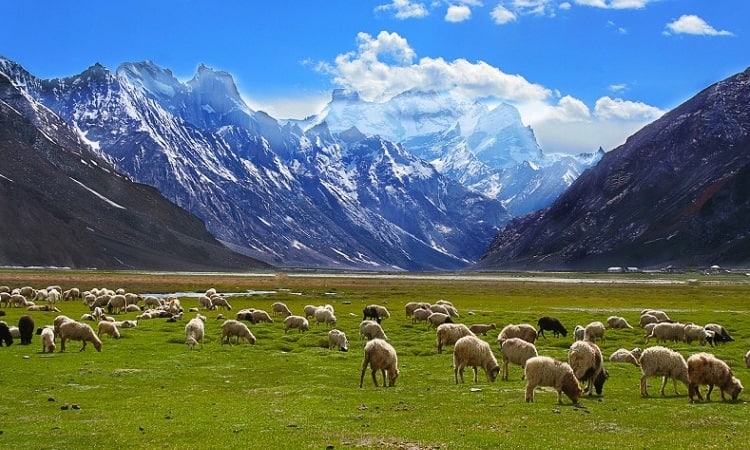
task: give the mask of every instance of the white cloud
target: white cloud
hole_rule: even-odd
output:
[[[468,6],[464,5],[450,5],[447,10],[445,17],[445,21],[456,23],[465,21],[470,19],[471,15],[471,10]]]
[[[506,8],[502,4],[498,4],[491,12],[490,14],[495,23],[500,25],[508,23],[517,20],[517,16],[512,12]]]
[[[604,96],[597,100],[594,107],[595,115],[599,118],[605,120],[642,121],[650,121],[661,116],[665,112],[658,108],[639,102],[628,101],[618,98],[613,99],[607,96]]]
[[[331,99],[331,91],[324,92],[311,92],[285,96],[264,98],[254,94],[250,95],[243,93],[242,97],[245,103],[251,108],[256,111],[262,111],[277,119],[300,119],[320,113]]]
[[[416,54],[407,41],[396,33],[381,31],[376,38],[366,33],[358,33],[358,50],[338,55],[332,64],[326,63],[319,66],[320,71],[333,75],[335,83],[344,87],[355,90],[365,99],[373,101],[382,101],[410,89],[449,91],[457,95],[468,98],[483,98],[492,97],[510,102],[518,102],[542,100],[551,95],[551,91],[544,87],[530,82],[520,75],[507,74],[483,61],[470,62],[462,58],[450,61],[440,58],[423,57],[417,61]]]
[[[617,84],[613,84],[609,85],[608,89],[612,92],[621,92],[627,90],[628,87],[627,84],[621,83]]]
[[[664,34],[686,34],[712,36],[734,36],[731,32],[724,30],[719,31],[710,25],[697,15],[683,15],[678,19],[666,25],[666,29]]]
[[[573,0],[577,5],[595,7],[605,9],[640,9],[645,8],[647,4],[659,0]]]
[[[375,12],[385,11],[386,12],[393,12],[394,16],[399,19],[422,18],[430,13],[423,3],[417,2],[413,2],[409,0],[393,0],[390,4],[379,5],[375,7]]]

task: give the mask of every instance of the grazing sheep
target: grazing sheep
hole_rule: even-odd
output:
[[[678,342],[685,340],[685,329],[683,324],[668,322],[661,322],[654,325],[650,335],[646,337],[646,343],[648,343],[651,338],[655,338],[657,343],[665,342],[669,341]]]
[[[331,326],[335,326],[337,321],[337,320],[333,312],[328,309],[324,308],[318,308],[315,312],[314,317],[316,325],[322,323]]]
[[[718,386],[721,392],[722,400],[726,400],[725,393],[729,394],[733,400],[736,400],[743,389],[740,380],[733,376],[731,368],[723,361],[717,358],[713,354],[703,352],[692,355],[687,360],[689,384],[688,389],[689,397],[691,402],[695,401],[695,395],[699,400],[703,400],[699,386],[702,385],[708,385],[708,389],[705,400],[710,401],[710,396],[714,386]]]
[[[649,323],[645,325],[644,324],[643,330],[644,328],[644,338],[648,338],[651,334],[653,332],[653,328],[659,323],[657,322],[653,322],[655,323]]]
[[[718,324],[711,323],[705,325],[704,329],[708,331],[712,331],[714,334],[714,338],[713,342],[715,343],[726,342],[730,342],[735,340],[732,338],[724,327]]]
[[[515,337],[519,338],[531,343],[535,343],[537,336],[537,331],[531,324],[519,324],[517,325],[509,324],[502,329],[498,336],[497,341],[500,346],[504,340]]]
[[[434,305],[430,305],[429,309],[434,313],[439,313],[451,316],[450,315],[449,309],[444,305],[438,304],[432,304]]]
[[[436,334],[437,348],[438,353],[442,353],[443,346],[454,345],[461,337],[468,336],[474,336],[474,334],[466,325],[462,324],[445,323],[438,326]]]
[[[650,314],[643,314],[640,316],[639,325],[642,329],[643,328],[648,324],[654,324],[659,323],[659,320],[654,316]]]
[[[389,343],[381,339],[372,339],[364,346],[364,355],[361,367],[360,382],[359,387],[363,388],[363,382],[366,370],[369,364],[371,369],[371,373],[374,384],[378,387],[376,372],[380,369],[383,379],[383,387],[386,387],[386,378],[388,381],[387,387],[395,386],[395,381],[399,375],[397,351]]]
[[[150,309],[155,309],[163,305],[163,301],[160,299],[154,296],[146,296],[143,300],[146,307]]]
[[[64,291],[63,290],[62,297],[64,301],[72,300],[77,298],[81,298],[81,292],[79,288],[74,287]]]
[[[654,317],[659,321],[657,322],[670,322],[672,321],[668,315],[663,311],[659,310],[645,310],[641,312],[641,316],[648,315],[650,315]]]
[[[678,353],[665,347],[659,346],[654,346],[645,349],[642,354],[640,360],[642,375],[640,384],[641,394],[642,397],[648,397],[647,384],[647,378],[662,376],[663,380],[661,391],[662,397],[664,394],[665,387],[669,378],[673,379],[675,394],[679,395],[677,388],[677,381],[681,381],[687,386],[689,385],[688,370],[687,364],[684,358]]]
[[[687,344],[691,344],[693,340],[694,341],[698,341],[700,345],[705,346],[706,342],[708,342],[708,332],[703,327],[691,323],[684,325],[684,340]]]
[[[292,314],[290,310],[287,306],[287,305],[281,302],[276,302],[272,304],[272,311],[273,315],[280,314],[285,317],[291,316]]]
[[[537,323],[539,328],[538,332],[538,336],[546,338],[543,331],[552,331],[554,337],[558,337],[560,334],[564,337],[567,336],[567,329],[563,325],[560,320],[554,317],[544,316],[539,319]]]
[[[428,324],[427,328],[437,328],[440,324],[447,323],[453,323],[452,319],[448,314],[438,313],[433,312],[428,316],[427,320],[427,324]]]
[[[101,353],[102,346],[102,342],[91,327],[87,324],[70,320],[62,322],[59,326],[60,338],[61,345],[60,348],[60,352],[64,352],[67,340],[77,340],[82,341],[83,344],[80,351],[84,351],[88,342],[91,342],[97,351]]]
[[[231,338],[236,337],[237,338],[236,342],[239,343],[241,339],[245,339],[250,344],[256,344],[256,339],[247,326],[242,322],[233,319],[229,319],[224,322],[221,327],[221,344],[227,343],[231,345]]]
[[[611,316],[606,319],[607,324],[607,328],[612,329],[632,329],[633,327],[629,324],[625,318],[617,316]]]
[[[0,347],[4,344],[9,347],[13,344],[13,338],[10,331],[9,327],[6,322],[0,320]]]
[[[108,313],[113,314],[117,314],[122,312],[127,305],[126,297],[122,294],[117,294],[112,296],[106,306]]]
[[[474,324],[469,327],[470,331],[476,335],[482,334],[482,335],[486,336],[488,331],[491,330],[496,329],[496,324],[494,323],[490,323],[492,324]]]
[[[634,365],[637,367],[639,366],[638,357],[635,356],[632,351],[628,350],[624,348],[620,348],[611,354],[609,358],[610,362],[621,363],[629,363]]]
[[[100,338],[103,333],[109,335],[111,338],[120,339],[120,333],[115,323],[106,321],[102,321],[98,323],[98,330],[97,334]]]
[[[222,307],[230,311],[232,308],[231,304],[225,298],[218,295],[214,295],[216,296],[211,297],[212,304],[215,310],[221,307]]]
[[[360,339],[365,339],[369,340],[376,339],[388,340],[388,339],[381,325],[375,321],[369,320],[365,320],[360,323]]]
[[[50,326],[46,326],[41,329],[40,337],[42,342],[42,354],[47,352],[52,353],[56,350],[54,328]]]
[[[266,311],[262,310],[257,310],[257,309],[252,311],[251,316],[251,323],[256,324],[262,322],[269,323],[273,323],[273,319],[271,317]]]
[[[299,330],[299,332],[307,331],[309,328],[309,323],[307,318],[295,315],[291,315],[284,319],[284,330],[285,334],[291,329],[295,328]]]
[[[432,311],[429,309],[420,308],[415,310],[412,315],[412,323],[416,323],[419,321],[427,321],[428,317],[432,314]]]
[[[569,364],[546,356],[538,356],[527,359],[524,373],[527,381],[525,393],[525,398],[526,402],[534,402],[534,389],[539,386],[544,386],[553,387],[557,392],[557,400],[558,404],[562,404],[562,396],[563,392],[574,404],[577,404],[582,392],[579,382]]]
[[[130,304],[125,307],[125,312],[140,312],[141,310],[141,308],[136,304]]]
[[[584,329],[584,340],[594,342],[600,338],[604,343],[605,339],[605,328],[603,323],[599,321],[595,321],[588,324]]]
[[[253,318],[252,314],[255,310],[252,308],[246,308],[238,311],[235,315],[236,320],[244,320],[248,321],[252,323],[253,322]]]
[[[306,305],[303,309],[304,315],[305,313],[305,318],[313,318],[316,311],[318,307],[313,305]]]
[[[8,301],[8,307],[25,307],[30,306],[31,303],[27,300],[25,296],[21,294],[12,294]]]
[[[429,309],[429,303],[421,302],[409,302],[405,305],[405,309],[406,317],[412,317],[414,311],[418,309]]]
[[[608,373],[603,366],[603,357],[600,348],[592,342],[588,341],[575,341],[571,346],[568,353],[568,361],[576,376],[581,383],[588,382],[587,389],[589,397],[592,395],[595,388],[597,395],[601,395],[603,385],[608,377]]]
[[[205,295],[201,295],[198,300],[199,308],[205,309],[211,311],[217,309],[210,297],[209,297]]]
[[[500,349],[502,354],[503,364],[503,371],[502,380],[509,380],[509,363],[520,365],[523,369],[525,366],[527,360],[538,355],[536,348],[533,344],[519,338],[510,338],[503,341],[500,345]]]
[[[463,373],[465,367],[470,366],[473,370],[475,384],[478,380],[478,367],[482,367],[487,377],[488,382],[494,382],[500,371],[500,368],[489,344],[475,336],[471,335],[462,337],[455,343],[453,351],[453,364],[455,381],[458,385],[459,375],[462,383],[464,383]]]
[[[53,321],[53,326],[55,334],[58,338],[60,335],[60,325],[65,322],[68,321],[72,321],[72,319],[66,316],[62,315],[57,315]]]
[[[329,344],[329,349],[337,348],[341,351],[346,352],[348,351],[348,340],[345,333],[342,331],[337,329],[333,329],[328,332]]]
[[[18,325],[19,332],[20,336],[20,340],[22,345],[27,345],[31,344],[32,340],[35,330],[35,325],[34,321],[32,317],[28,315],[24,315],[19,318]]]
[[[7,292],[0,292],[0,306],[4,307],[8,307],[11,294]]]
[[[585,334],[585,328],[581,325],[576,325],[574,329],[574,339],[575,341],[579,341],[584,340]]]
[[[384,307],[380,305],[372,304],[363,308],[363,320],[367,320],[369,318],[375,320],[379,323],[384,319],[389,318],[390,314],[388,310]]]
[[[48,289],[47,296],[47,302],[52,305],[56,304],[56,303],[60,300],[61,296],[59,289],[51,288],[53,289]]]
[[[203,348],[203,342],[205,331],[204,321],[199,317],[195,317],[190,320],[186,325],[185,329],[186,339],[186,343],[191,351],[194,349],[195,345],[200,344],[201,348]]]

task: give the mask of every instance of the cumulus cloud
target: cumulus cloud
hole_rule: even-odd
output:
[[[445,21],[456,23],[465,21],[471,18],[471,9],[467,5],[463,4],[461,5],[450,5],[447,10],[445,17]]]
[[[613,99],[608,96],[604,96],[596,101],[594,109],[596,116],[605,120],[612,120],[610,119],[633,121],[645,121],[652,120],[661,116],[664,112],[658,108],[639,102],[629,101],[618,98]]]
[[[495,23],[500,25],[508,23],[517,20],[517,16],[513,12],[509,10],[501,4],[498,4],[491,12],[490,14]]]
[[[427,8],[423,3],[417,2],[413,2],[409,0],[392,0],[392,2],[388,4],[379,5],[375,7],[375,12],[380,12],[393,13],[394,17],[403,20],[413,18],[422,18],[430,14]]]
[[[711,36],[731,36],[734,34],[725,30],[717,30],[700,17],[696,15],[682,15],[679,19],[667,24],[664,34],[685,34]]]

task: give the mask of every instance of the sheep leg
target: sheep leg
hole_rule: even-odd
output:
[[[503,373],[502,380],[508,380],[509,376],[509,371],[508,362],[506,361],[504,361],[503,366]]]
[[[713,384],[709,384],[708,391],[707,390],[706,400],[709,401],[710,401],[710,396],[714,387],[714,385]],[[722,400],[725,400],[724,394],[723,390],[721,391],[722,395]]]
[[[372,370],[371,373],[374,384],[377,388],[379,386],[378,383],[376,375],[377,370]],[[385,377],[383,377],[384,379],[384,387],[385,385]]]
[[[641,396],[644,397],[648,397],[649,395],[647,389],[647,378],[649,378],[645,375],[644,374],[641,378],[640,384]]]
[[[562,390],[560,389],[558,390],[557,391],[557,400],[558,404],[563,404],[562,394]]]
[[[473,378],[474,383],[477,383],[478,381],[478,370],[477,366],[472,366],[473,374],[474,375]]]
[[[364,364],[361,370],[361,373],[359,387],[362,388],[363,386],[363,382],[367,366],[367,364]]]
[[[65,348],[66,338],[61,338],[61,347],[60,352],[64,352],[65,350]]]
[[[87,342],[84,338],[83,343],[83,344],[80,350],[78,351],[84,351],[86,347]]]
[[[527,384],[526,388],[525,397],[525,401],[528,403],[534,402],[534,386]]]

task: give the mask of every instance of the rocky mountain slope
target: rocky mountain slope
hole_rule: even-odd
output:
[[[668,265],[685,266],[705,266],[709,265],[742,266],[750,262],[750,84],[750,69],[711,86],[630,137],[624,145],[606,154],[597,166],[582,175],[548,209],[513,220],[501,231],[476,267],[480,269],[543,268],[555,269],[576,268],[600,269],[609,266],[659,267]]]

